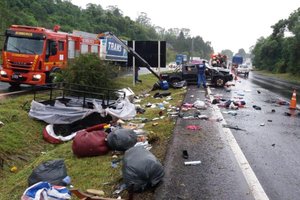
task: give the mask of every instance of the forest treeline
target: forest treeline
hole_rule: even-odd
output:
[[[252,51],[253,63],[256,67],[256,68],[271,71],[277,73],[286,73],[286,72],[297,75],[300,75],[300,8],[291,13],[288,19],[282,19],[272,26],[273,31],[271,35],[266,38],[262,37],[258,39]],[[290,32],[289,36],[286,35]]]
[[[167,41],[167,61],[175,61],[175,54],[182,53],[192,56],[198,56],[208,58],[213,51],[213,49],[210,42],[204,41],[201,36],[191,37],[190,34],[190,30],[185,28],[173,28],[166,30],[165,28],[153,25],[148,17],[146,13],[142,13],[134,20],[123,14],[122,10],[115,6],[110,6],[104,10],[101,5],[91,4],[87,4],[85,10],[79,7],[66,0],[1,0],[0,3],[0,31],[2,36],[4,32],[10,25],[15,24],[45,27],[51,29],[56,25],[61,25],[61,31],[70,32],[73,30],[78,30],[93,33],[99,33],[109,31],[124,39],[133,40],[163,40]],[[4,38],[5,37],[0,37],[0,44],[2,49]]]

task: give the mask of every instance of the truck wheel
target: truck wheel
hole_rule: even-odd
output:
[[[177,78],[173,78],[170,80],[170,84],[172,84],[172,85],[181,81],[183,81],[181,79]]]
[[[222,77],[216,77],[216,79],[215,77],[213,81],[214,85],[216,85],[218,87],[223,87],[225,84],[225,79]]]
[[[20,87],[20,83],[12,82],[9,83],[12,88],[19,88]]]
[[[46,82],[49,83],[54,83],[56,79],[57,78],[56,73],[58,73],[62,70],[59,69],[57,69],[51,72],[47,72],[46,75]]]

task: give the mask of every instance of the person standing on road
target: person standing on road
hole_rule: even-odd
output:
[[[203,83],[203,87],[206,88],[207,88],[206,83],[206,79],[205,75],[206,65],[204,60],[203,59],[202,64],[199,64],[198,67],[198,72],[197,87],[199,88],[201,84],[201,82]]]

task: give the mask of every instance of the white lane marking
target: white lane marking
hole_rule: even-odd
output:
[[[228,142],[230,147],[233,152],[235,157],[242,172],[245,178],[251,192],[254,198],[254,199],[259,200],[269,200],[269,199],[263,188],[260,183],[250,165],[238,144],[231,131],[229,128],[225,128],[223,127],[222,129],[225,137]],[[221,112],[219,107],[215,104],[211,104],[215,112],[213,113],[215,114],[217,118],[221,118],[222,120],[222,124],[227,124]],[[208,93],[211,101],[213,100],[213,96],[211,94],[210,88],[208,88]]]

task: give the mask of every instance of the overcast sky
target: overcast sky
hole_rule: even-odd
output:
[[[191,36],[201,36],[206,41],[210,41],[215,51],[218,52],[225,49],[229,49],[236,53],[242,47],[247,53],[250,47],[256,43],[257,39],[262,36],[266,37],[272,33],[271,26],[278,22],[278,20],[288,18],[293,11],[300,7],[300,0],[179,0],[107,0],[71,0],[73,4],[77,5],[83,8],[89,3],[99,4],[105,9],[110,5],[116,6],[123,11],[124,16],[128,16],[134,21],[141,12],[145,12],[151,20],[152,24],[162,27],[166,29],[171,28],[186,28],[190,29]]]

